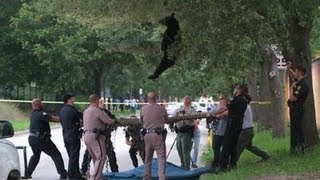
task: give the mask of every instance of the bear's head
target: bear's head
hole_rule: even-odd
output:
[[[163,25],[167,26],[168,29],[176,29],[177,31],[180,30],[179,26],[179,22],[177,20],[174,16],[174,13],[173,13],[170,15],[165,17],[158,22],[161,23]]]

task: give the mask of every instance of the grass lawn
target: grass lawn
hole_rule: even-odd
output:
[[[15,132],[19,131],[23,131],[24,130],[29,129],[30,122],[29,119],[22,119],[20,120],[10,120],[10,122],[11,122]]]
[[[265,162],[261,163],[256,163],[260,158],[256,156],[250,152],[246,150],[242,154],[238,164],[237,168],[229,172],[216,175],[212,174],[206,174],[201,177],[202,180],[227,179],[233,180],[234,179],[256,179],[263,176],[286,175],[298,175],[320,171],[320,145],[315,146],[312,150],[307,151],[304,155],[289,155],[289,135],[285,138],[281,139],[273,139],[270,131],[264,131],[262,132],[258,132],[254,138],[254,144],[260,148],[267,151],[270,155],[271,159]],[[212,151],[210,148],[202,157],[203,161],[207,164],[210,164],[212,160]]]

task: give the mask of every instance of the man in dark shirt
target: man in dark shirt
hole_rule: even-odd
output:
[[[63,98],[64,106],[60,111],[60,117],[63,130],[63,137],[65,146],[69,157],[68,170],[68,178],[71,179],[80,179],[81,175],[79,169],[79,156],[80,146],[81,130],[80,119],[82,119],[82,113],[77,110],[74,106],[74,103],[75,99],[74,95],[66,94]]]
[[[298,65],[293,73],[294,79],[295,77],[296,82],[293,83],[290,90],[290,97],[288,100],[288,105],[290,109],[290,135],[291,133],[290,140],[290,151],[293,153],[302,152],[303,154],[304,150],[304,137],[302,127],[302,120],[304,113],[304,108],[303,106],[305,102],[308,95],[309,89],[309,87],[306,78],[306,71],[303,67]]]
[[[138,165],[137,152],[139,152],[139,154],[144,164],[145,156],[145,146],[144,141],[145,140],[141,139],[140,130],[143,128],[142,125],[129,125],[125,130],[125,132],[126,144],[130,146],[129,153],[134,167],[138,167]],[[132,116],[132,118],[135,118],[135,116]],[[131,136],[131,140],[130,138]]]
[[[56,116],[52,116],[48,114],[42,110],[42,104],[41,99],[37,98],[32,101],[32,106],[33,110],[30,116],[30,134],[28,140],[33,152],[33,154],[30,159],[28,166],[26,170],[26,178],[30,178],[38,163],[40,159],[41,152],[43,152],[50,156],[54,162],[58,173],[60,174],[60,179],[67,179],[67,173],[64,166],[63,160],[61,154],[55,145],[50,138],[51,138],[49,122],[60,122],[59,118]]]
[[[228,122],[223,141],[223,143],[220,162],[219,164],[222,171],[224,171],[228,170],[228,163],[230,169],[235,167],[236,166],[237,158],[237,151],[236,147],[240,133],[242,129],[243,121],[244,114],[247,107],[247,102],[245,97],[246,87],[247,86],[242,85],[238,85],[234,90],[234,97],[232,101],[227,105],[228,113]]]

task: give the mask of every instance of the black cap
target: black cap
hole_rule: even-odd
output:
[[[66,103],[67,103],[69,99],[75,96],[76,95],[69,94],[67,94],[63,96],[63,102]]]

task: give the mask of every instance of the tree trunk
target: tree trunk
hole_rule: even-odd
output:
[[[257,88],[257,82],[256,71],[255,73],[254,69],[250,69],[249,72],[247,72],[245,79],[248,86],[248,92],[252,99],[252,101],[258,101]],[[258,104],[254,103],[252,103],[251,108],[252,106],[253,114],[253,120],[256,121],[259,119],[260,119],[261,114],[256,112],[258,112]]]
[[[312,62],[310,46],[310,34],[312,27],[312,21],[307,23],[305,26],[300,26],[298,19],[294,17],[290,19],[290,30],[289,28],[290,45],[293,50],[291,53],[291,60],[290,56],[285,58],[293,61],[293,64],[300,64],[306,68],[307,79],[309,86],[309,92],[308,96],[304,105],[304,114],[302,122],[303,124],[303,129],[306,147],[311,147],[319,142],[319,138],[317,130],[315,112],[314,97],[313,93],[312,72]]]
[[[269,71],[270,63],[272,62],[266,61],[266,58],[264,54],[262,54],[264,60],[263,61],[261,64],[261,76],[259,92],[259,101],[261,101],[266,102],[271,101],[270,84],[268,77],[269,75]],[[258,110],[260,113],[258,121],[262,126],[266,128],[270,128],[272,127],[271,118],[272,118],[271,113],[271,108],[270,104],[258,104]],[[263,50],[264,52],[264,47]]]
[[[278,70],[277,62],[277,58],[274,52],[271,48],[269,48],[270,52],[269,57],[271,60],[271,67],[270,72],[274,72],[274,76],[273,77],[269,75],[270,87],[272,103],[271,105],[272,113],[273,119],[272,117],[273,122],[272,125],[273,129],[272,133],[273,137],[284,137],[285,135],[285,109],[286,105],[285,96],[285,81],[281,80],[280,72]]]
[[[272,127],[272,131],[273,137],[285,137],[285,128],[284,124],[285,114],[285,97],[284,86],[285,82],[281,87],[281,82],[278,70],[277,63],[277,58],[273,50],[269,47],[258,37],[256,39],[257,48],[258,47],[262,56],[263,62],[262,61],[261,87],[260,96],[262,101],[271,101],[271,104],[265,103],[262,104],[264,115],[268,115],[264,117],[270,119],[262,119],[268,121],[267,127]]]
[[[101,81],[103,73],[102,72],[102,68],[97,67],[94,71],[94,94],[98,95],[99,97],[100,95],[102,86]]]

